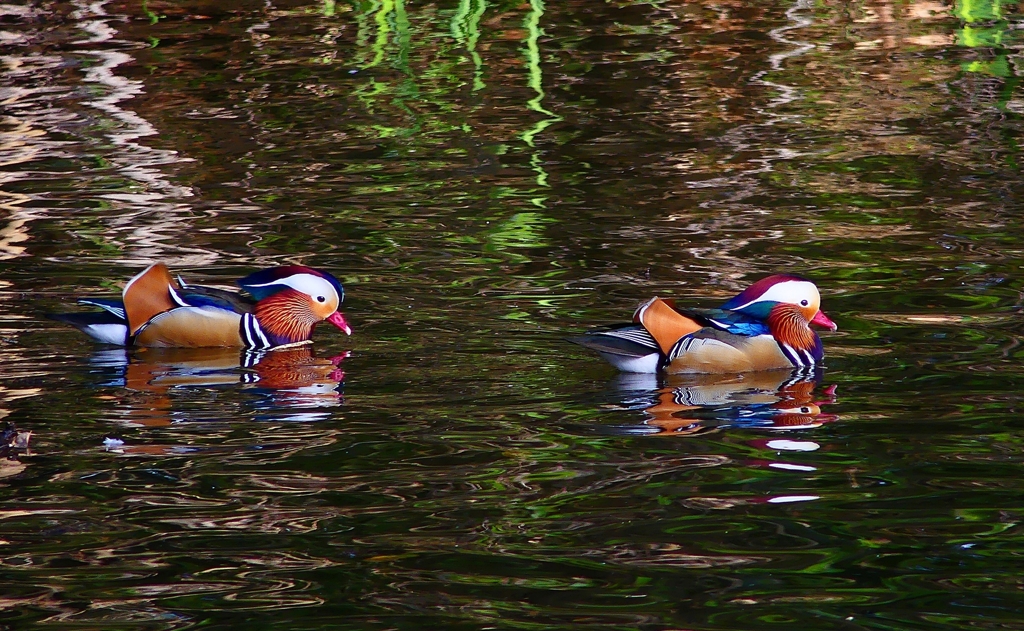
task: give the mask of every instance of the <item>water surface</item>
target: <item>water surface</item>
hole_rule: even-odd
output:
[[[1021,361],[1021,16],[1019,5],[986,1],[879,3],[480,0],[197,2],[36,2],[0,5],[0,416],[14,424],[0,468],[0,622],[12,628],[252,629],[1016,629],[1021,619]],[[43,316],[81,296],[110,295],[143,266],[163,259],[190,282],[225,285],[259,267],[297,262],[330,270],[345,282],[352,338],[327,330],[295,355],[246,358],[235,352],[128,352],[100,347]],[[825,336],[827,367],[815,373],[660,379],[622,376],[564,337],[627,318],[639,301],[656,294],[708,307],[776,271],[812,277],[841,332]]]

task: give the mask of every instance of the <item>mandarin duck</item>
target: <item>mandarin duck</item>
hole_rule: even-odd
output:
[[[716,309],[683,308],[675,305],[674,301],[654,298],[642,304],[634,314],[633,323],[587,333],[569,340],[595,351],[621,371],[639,373],[732,373],[818,366],[824,360],[821,339],[808,325],[813,324],[835,331],[838,326],[819,309],[820,299],[818,290],[812,282],[794,275],[774,275],[760,280]]]
[[[51,314],[52,318],[75,326],[99,342],[125,346],[160,347],[238,347],[252,349],[268,349],[309,342],[316,324],[324,320],[350,335],[351,330],[344,317],[337,309],[344,296],[342,285],[335,277],[323,271],[296,265],[271,268],[250,274],[236,282],[253,298],[222,289],[186,284],[180,278],[174,279],[164,263],[155,263],[134,277],[124,286],[121,299],[79,299],[79,303],[102,308],[99,312]]]

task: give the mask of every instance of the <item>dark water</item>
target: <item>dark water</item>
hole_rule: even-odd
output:
[[[1022,268],[1022,17],[1020,5],[992,0],[887,3],[608,1],[44,2],[0,4],[0,414],[14,424],[0,469],[0,623],[8,628],[145,629],[1024,629],[1024,498]],[[352,338],[323,329],[313,348],[255,359],[224,351],[130,353],[98,347],[42,316],[80,296],[110,294],[143,266],[163,259],[191,281],[224,284],[259,267],[296,261],[330,270],[345,282]],[[709,305],[774,271],[813,277],[840,332],[826,336],[827,368],[821,373],[662,380],[620,376],[564,336],[626,318],[639,300],[657,294]]]

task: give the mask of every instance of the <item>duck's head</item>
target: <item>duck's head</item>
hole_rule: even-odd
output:
[[[293,265],[267,269],[248,275],[237,283],[257,300],[256,316],[263,328],[281,341],[277,343],[290,343],[308,340],[316,323],[325,321],[350,335],[352,330],[338,309],[344,298],[344,291],[340,282],[332,274],[305,266]]]
[[[820,295],[814,283],[799,276],[780,274],[761,279],[724,304],[722,308],[740,312],[763,320],[767,319],[773,308],[780,304],[792,306],[809,323],[836,331],[838,326],[820,309]]]

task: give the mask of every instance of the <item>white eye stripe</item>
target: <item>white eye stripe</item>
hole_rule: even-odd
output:
[[[766,301],[793,304],[800,304],[802,300],[807,300],[812,303],[817,303],[821,300],[818,291],[814,284],[808,281],[799,281],[791,280],[775,284],[759,297],[733,309],[741,310],[753,304]]]
[[[333,297],[337,302],[339,298],[337,293],[332,284],[323,278],[310,274],[295,274],[284,278],[263,284],[251,284],[250,287],[267,287],[275,285],[284,285],[290,287],[313,297],[322,296],[329,298]]]

